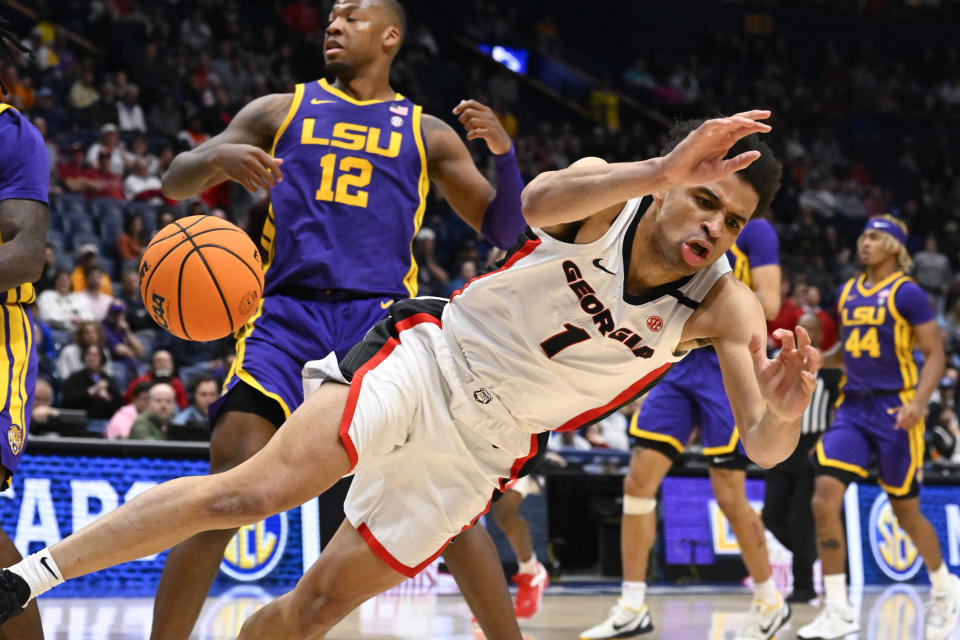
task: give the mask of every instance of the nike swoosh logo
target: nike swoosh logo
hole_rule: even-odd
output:
[[[54,571],[50,567],[47,562],[47,557],[41,557],[40,562],[47,571],[56,579],[60,579]]]
[[[392,305],[394,301],[395,300],[386,300],[388,301],[384,301],[380,302],[381,309],[386,309]]]
[[[317,105],[331,103],[336,102],[333,100],[327,100],[311,99],[311,104],[313,105]]]
[[[602,265],[600,259],[594,259],[592,263],[596,268],[600,269],[605,272],[612,275],[616,275],[615,273],[609,270]]]
[[[612,623],[613,630],[619,633],[619,632],[623,630],[631,627],[638,628],[644,625],[642,616],[639,621],[633,620],[626,622],[622,624]]]

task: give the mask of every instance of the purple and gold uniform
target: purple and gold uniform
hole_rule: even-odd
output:
[[[674,460],[680,456],[696,425],[700,426],[704,455],[713,457],[713,464],[721,466],[742,466],[745,459],[734,418],[724,387],[717,355],[713,348],[701,348],[694,351],[672,367],[666,377],[647,395],[639,412],[631,418],[629,429],[631,445],[658,450]],[[736,277],[749,286],[753,285],[751,268],[770,265],[779,265],[779,252],[776,232],[768,221],[759,218],[750,221],[743,229],[727,256]]]
[[[898,271],[870,288],[866,288],[864,275],[850,280],[839,290],[838,303],[844,349],[845,378],[834,422],[818,443],[813,461],[818,473],[833,475],[846,482],[867,478],[867,468],[875,454],[879,466],[880,484],[891,497],[913,497],[918,491],[916,475],[922,464],[924,451],[924,421],[908,431],[895,428],[898,409],[913,400],[918,379],[918,369],[914,354],[916,335],[912,328],[933,320],[934,315],[926,293],[909,277]]]
[[[272,155],[283,159],[284,179],[271,190],[271,204],[260,242],[269,255],[265,261],[265,294],[255,315],[238,333],[237,357],[224,385],[229,392],[240,380],[279,403],[286,418],[303,400],[301,370],[305,362],[335,352],[342,358],[384,314],[392,300],[416,295],[418,268],[412,253],[412,242],[422,222],[429,182],[421,125],[422,108],[397,93],[391,101],[357,101],[322,80],[297,85],[291,107],[274,140]],[[223,405],[223,398],[210,408],[213,423]]]
[[[8,472],[7,479],[16,471],[26,442],[33,403],[37,372],[37,357],[33,334],[33,321],[26,305],[35,301],[34,285],[27,283],[0,293],[0,442],[0,461]],[[48,201],[49,156],[41,134],[27,119],[9,105],[0,103],[0,202],[13,199],[36,200],[46,205]]]

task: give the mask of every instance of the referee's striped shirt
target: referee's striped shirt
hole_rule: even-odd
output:
[[[809,404],[802,417],[801,428],[801,435],[818,434],[826,430],[830,423],[832,412],[839,394],[839,382],[842,375],[840,369],[821,369],[817,374],[817,385]]]

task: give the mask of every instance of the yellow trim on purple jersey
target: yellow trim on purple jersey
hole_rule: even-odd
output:
[[[752,277],[749,259],[745,253],[734,243],[729,250],[736,257],[732,266],[734,276],[739,280],[752,289]]]
[[[894,302],[897,290],[904,282],[914,281],[905,275],[892,286],[887,302],[888,310],[895,319],[894,328],[894,340],[897,357],[903,381],[903,389],[914,389],[918,383],[918,372],[913,353],[916,343],[916,334],[909,322],[899,313]]]
[[[327,92],[351,104],[358,106],[364,106],[386,102],[404,100],[404,95],[395,92],[395,96],[390,100],[369,100],[361,101],[351,97],[342,91],[332,86],[324,78],[317,81],[320,87]]]
[[[901,271],[897,271],[880,282],[867,289],[864,284],[866,279],[866,274],[862,274],[856,278],[856,285],[859,293],[864,296],[871,296],[875,294],[880,290],[896,280],[903,275]]]
[[[910,459],[910,466],[902,484],[898,487],[891,487],[878,478],[878,484],[889,494],[895,496],[903,496],[910,492],[918,470],[922,466],[925,446],[924,442],[925,428],[925,421],[922,417],[917,425],[910,429],[908,435]],[[899,397],[904,406],[912,402],[915,397],[915,389],[908,389],[900,393]]]
[[[403,279],[403,284],[408,291],[410,297],[416,297],[418,289],[418,272],[419,268],[414,257],[413,247],[416,236],[422,224],[430,185],[426,151],[422,131],[422,106],[414,105],[412,115],[412,127],[414,134],[414,139],[421,159],[421,171],[418,185],[419,203],[414,216],[414,229],[410,244],[411,267]]]
[[[731,453],[736,449],[739,437],[738,427],[734,426],[729,442],[725,445],[714,447],[704,447],[702,450],[703,455],[708,456],[722,455]]]
[[[832,467],[840,469],[858,475],[863,478],[867,478],[869,474],[866,469],[856,465],[839,460],[832,459],[827,457],[823,448],[822,441],[818,441],[816,448],[818,462],[821,466]]]
[[[682,454],[684,449],[683,444],[671,436],[651,431],[640,429],[638,425],[638,419],[639,411],[636,411],[631,418],[629,426],[629,434],[639,438],[663,442],[670,445]]]

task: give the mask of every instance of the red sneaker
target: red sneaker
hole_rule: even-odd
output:
[[[542,605],[543,595],[549,584],[549,576],[544,566],[538,562],[536,572],[532,574],[517,574],[511,579],[517,584],[518,588],[514,604],[515,614],[518,619],[530,618],[538,613]]]

